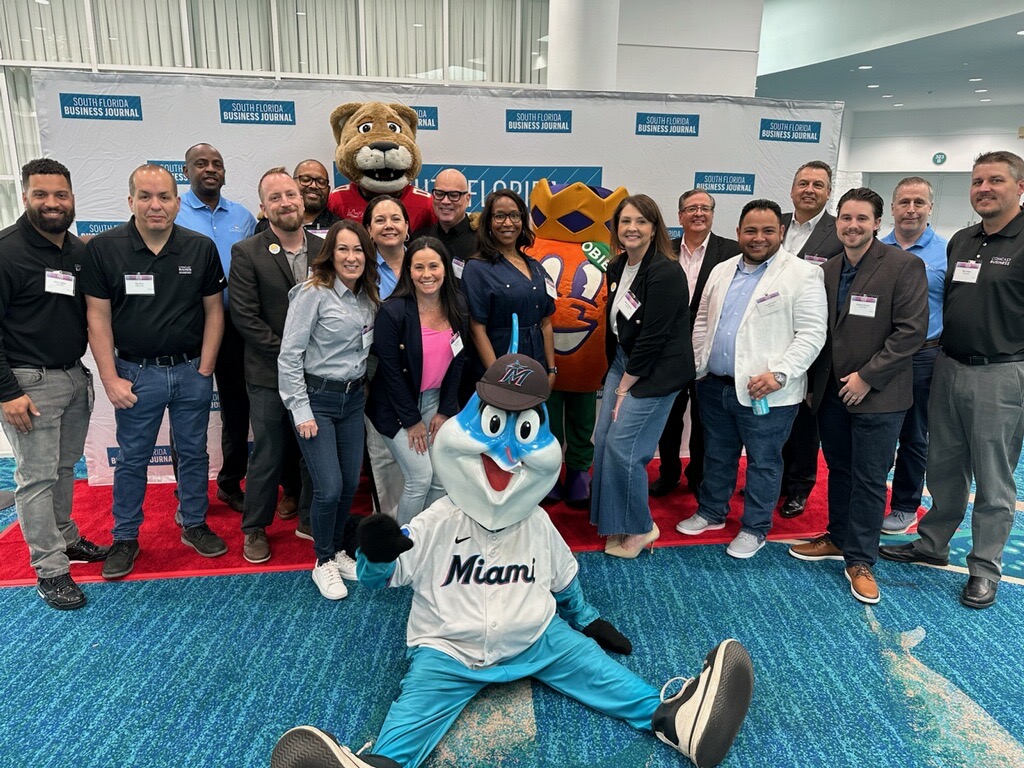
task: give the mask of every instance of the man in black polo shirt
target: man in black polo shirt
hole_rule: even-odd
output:
[[[178,481],[182,542],[208,558],[224,554],[228,547],[207,525],[209,457],[207,451],[207,434],[214,370],[224,322],[221,293],[226,283],[215,245],[209,238],[173,224],[180,205],[173,176],[161,166],[144,165],[134,171],[129,180],[129,206],[133,214],[130,221],[90,240],[82,280],[87,299],[89,341],[106,394],[114,406],[119,450],[113,484],[114,542],[103,569],[105,579],[120,578],[130,573],[139,551],[138,535],[147,480],[147,470],[165,409],[169,412],[179,458]]]
[[[1024,405],[1021,398],[1024,375],[1024,218],[1020,202],[1024,191],[1024,159],[1008,151],[985,152],[974,161],[969,199],[982,222],[957,232],[948,244],[941,353],[936,361],[928,411],[930,437],[926,480],[934,502],[917,527],[920,538],[908,544],[880,547],[880,556],[891,561],[948,564],[949,543],[966,513],[972,475],[977,485],[972,517],[973,548],[966,558],[970,575],[959,600],[970,608],[986,608],[994,604],[1002,567],[1002,555],[1013,523],[1017,497],[1014,475],[1024,442]]]
[[[79,361],[86,348],[85,298],[78,283],[84,248],[80,240],[67,231],[76,216],[69,170],[56,160],[40,159],[28,162],[22,169],[24,215],[12,226],[0,232],[0,396],[4,417],[3,428],[17,461],[15,500],[18,518],[38,578],[37,591],[46,603],[61,610],[80,608],[87,599],[69,574],[69,563],[103,561],[108,551],[83,538],[71,517],[74,466],[83,453],[92,401],[92,378]]]
[[[461,280],[462,269],[465,263],[477,250],[477,238],[466,212],[471,199],[467,178],[458,170],[450,168],[441,171],[437,174],[432,191],[433,209],[437,219],[437,223],[414,232],[410,239],[426,236],[436,237],[446,247],[453,262],[452,271],[456,280]]]

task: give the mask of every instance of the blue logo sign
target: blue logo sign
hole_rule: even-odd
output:
[[[210,410],[212,412],[220,412],[220,407],[219,392],[215,389],[212,394]]]
[[[761,119],[760,124],[759,139],[763,141],[773,141],[807,143],[820,143],[821,122],[795,121],[768,119]]]
[[[666,227],[670,238],[681,238],[683,235],[683,227]]]
[[[67,119],[85,119],[142,121],[141,97],[135,96],[59,93],[61,117]]]
[[[163,466],[172,464],[171,451],[170,445],[156,445],[149,462],[149,466]],[[120,448],[115,446],[106,448],[108,459],[108,466],[115,467],[120,453]]]
[[[511,189],[528,202],[532,188],[540,179],[545,178],[552,184],[570,184],[579,181],[589,186],[602,186],[603,167],[569,166],[501,166],[477,165],[455,166],[436,164],[423,166],[414,184],[419,188],[429,192],[433,188],[434,180],[439,172],[452,166],[467,176],[471,196],[469,211],[478,211],[482,209],[484,200],[489,193],[498,189]]]
[[[947,157],[946,153],[940,152],[934,154],[932,160],[933,164],[937,165],[941,165],[945,163]]]
[[[700,115],[694,114],[682,114],[637,112],[636,116],[635,135],[672,136],[699,136]]]
[[[96,235],[125,223],[122,221],[86,221],[80,220],[75,222],[75,226],[78,236],[89,235]]]
[[[147,163],[163,167],[167,169],[174,178],[177,185],[188,185],[189,182],[184,172],[184,160],[147,160]]]
[[[754,195],[755,174],[738,174],[714,172],[696,172],[694,186],[706,189],[709,193]]]
[[[506,133],[572,133],[572,110],[522,110],[506,109]]]
[[[438,130],[438,108],[430,106],[411,106],[416,111],[418,118],[417,130]]]
[[[295,101],[244,100],[219,99],[221,123],[236,124],[266,124],[295,125]]]

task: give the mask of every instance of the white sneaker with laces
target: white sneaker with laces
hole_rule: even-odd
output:
[[[759,550],[765,546],[766,540],[755,534],[749,531],[741,530],[727,548],[727,554],[738,559],[745,559],[753,557]]]
[[[330,600],[339,600],[347,597],[348,591],[336,564],[333,560],[314,566],[312,573],[312,579],[323,597]]]
[[[357,580],[356,571],[356,562],[343,550],[339,550],[334,556],[333,561],[343,579],[353,581]]]
[[[680,533],[687,535],[698,535],[706,531],[711,531],[720,530],[725,528],[725,522],[717,523],[713,523],[707,520],[697,513],[689,518],[683,520],[676,525],[676,530]]]

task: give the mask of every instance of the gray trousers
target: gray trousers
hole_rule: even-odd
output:
[[[16,506],[18,519],[30,553],[30,563],[40,578],[50,578],[69,572],[69,563],[64,549],[78,541],[80,534],[77,526],[71,518],[74,475],[74,466],[83,454],[93,399],[93,385],[90,377],[81,366],[69,370],[13,369],[21,387],[33,402],[40,415],[31,417],[33,430],[23,435],[4,420],[2,427],[15,455]]]
[[[1024,435],[1024,361],[980,366],[966,366],[942,354],[936,360],[928,411],[930,435],[927,469],[927,484],[933,498],[932,507],[919,523],[919,539],[914,545],[924,554],[935,557],[948,557],[950,540],[965,516],[972,476],[977,484],[972,519],[972,549],[967,559],[970,574],[998,581],[1001,575],[1002,553],[1010,534],[1016,503],[1016,488],[1013,475],[1020,457]]]

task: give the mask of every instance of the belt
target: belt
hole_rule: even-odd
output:
[[[735,387],[736,383],[734,378],[730,376],[725,376],[714,374],[709,373],[708,377],[722,382],[730,386]]]
[[[81,360],[76,360],[75,362],[64,365],[46,366],[32,365],[28,364],[22,365],[18,364],[9,366],[13,369],[49,370],[55,370],[66,371],[81,367]]]
[[[943,350],[946,356],[959,362],[965,365],[974,366],[982,366],[992,364],[1015,362],[1024,361],[1024,355],[996,355],[991,357],[953,354],[947,351]]]
[[[929,340],[924,342],[920,348],[921,350],[925,349],[934,348],[939,346],[939,339],[935,339],[933,340]]]
[[[305,379],[308,386],[336,393],[348,393],[354,389],[362,386],[365,381],[365,376],[355,379],[344,381],[326,379],[306,372]]]
[[[140,357],[119,351],[117,351],[117,357],[125,361],[145,366],[171,367],[176,365],[188,363],[192,359],[199,357],[202,353],[198,351],[193,354],[184,353],[173,355],[150,357],[152,358]]]

